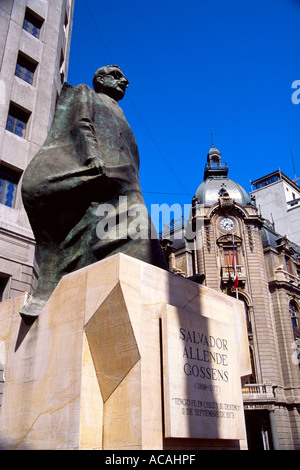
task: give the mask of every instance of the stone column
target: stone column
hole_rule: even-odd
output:
[[[272,438],[274,450],[280,450],[279,442],[278,437],[276,422],[275,417],[275,411],[273,410],[269,410],[269,415],[271,431]]]

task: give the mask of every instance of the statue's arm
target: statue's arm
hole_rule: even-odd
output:
[[[77,156],[77,160],[79,165],[72,168],[67,168],[55,174],[51,174],[47,175],[47,182],[55,192],[66,191],[73,188],[79,187],[93,181],[98,178],[105,175],[105,165],[101,153],[99,144],[97,140],[94,123],[90,115],[90,111],[87,105],[88,100],[83,100],[77,104],[76,109],[74,113],[76,117],[75,121],[70,127],[70,133],[73,144],[74,152]],[[55,184],[54,189],[52,184]]]
[[[96,135],[94,124],[91,118],[83,114],[84,117],[79,118],[71,128],[71,134],[76,153],[79,161],[79,166],[72,169],[67,169],[54,175],[49,175],[47,179],[49,183],[54,183],[57,185],[55,189],[64,191],[68,189],[68,187],[73,188],[87,183],[100,176],[105,174],[104,162],[101,155]]]
[[[104,163],[102,157],[100,153],[100,147],[96,137],[96,133],[93,121],[90,117],[84,116],[86,117],[79,118],[76,123],[72,126],[71,133],[76,151],[79,156],[80,162],[83,165],[89,167],[97,167],[99,170],[99,172],[103,172],[104,168]]]

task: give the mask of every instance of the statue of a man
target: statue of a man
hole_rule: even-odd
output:
[[[24,318],[37,316],[50,296],[62,276],[119,252],[123,253],[168,270],[166,261],[157,238],[153,233],[153,228],[142,195],[139,180],[139,151],[133,134],[118,103],[124,96],[129,83],[118,66],[113,65],[100,68],[95,74],[93,82],[94,90],[85,85],[72,86],[65,84],[59,98],[53,122],[48,136],[44,144],[28,166],[24,174],[22,189],[23,202],[29,218],[38,248],[40,269],[38,284],[33,294],[20,312]],[[125,233],[133,219],[134,207],[143,209],[139,215],[139,220],[144,231],[147,226],[147,236],[139,237],[135,234]],[[115,235],[100,236],[103,231],[97,229],[107,216],[107,224]],[[109,213],[102,210],[112,206],[115,224],[109,224]]]

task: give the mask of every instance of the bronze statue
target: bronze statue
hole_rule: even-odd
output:
[[[64,84],[57,106],[53,122],[48,136],[44,144],[28,166],[24,174],[22,189],[23,202],[31,224],[38,248],[40,268],[38,284],[33,294],[20,312],[23,318],[34,318],[38,315],[62,276],[119,252],[124,253],[164,269],[168,269],[157,236],[153,235],[153,229],[142,195],[139,180],[139,152],[133,133],[122,111],[117,102],[123,98],[129,83],[118,66],[113,65],[100,68],[95,74],[93,82],[94,90],[83,84],[75,86]],[[99,237],[99,223],[107,217],[107,226],[110,218],[100,208],[110,207],[114,209],[116,222],[113,233],[120,229],[117,237]],[[139,220],[147,232],[147,236],[140,237],[129,234],[130,230],[124,234],[124,227],[129,227],[135,216],[127,209],[133,207],[142,208]]]

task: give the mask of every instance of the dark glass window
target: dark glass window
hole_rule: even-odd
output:
[[[26,8],[25,16],[23,25],[23,29],[32,35],[38,39],[40,35],[40,31],[44,20],[37,15],[31,10],[28,8]]]
[[[276,174],[276,176],[274,176],[261,182],[262,183],[257,184],[256,188],[258,189],[270,184],[271,184],[279,180],[279,178]]]
[[[21,53],[19,53],[16,66],[15,75],[32,85],[33,83],[35,70],[36,70],[37,63],[34,62]]]
[[[289,304],[289,311],[291,318],[293,328],[294,336],[295,339],[300,338],[300,317],[298,308],[295,302],[296,301],[291,300]]]
[[[30,116],[30,112],[21,109],[17,106],[12,103],[11,104],[9,109],[8,118],[7,116],[6,130],[7,130],[15,134],[20,137],[25,138],[26,127]]]
[[[12,170],[0,164],[0,203],[5,205],[9,207],[14,207],[16,198],[17,187],[20,177],[20,173]]]
[[[4,300],[5,300],[5,293],[7,286],[9,278],[8,276],[1,273],[0,274],[0,302]],[[1,381],[1,372],[0,374],[0,383]],[[0,364],[0,372],[1,370],[1,362]]]
[[[285,256],[285,261],[286,271],[291,274],[293,273],[292,264],[292,262],[290,258],[291,257]]]

